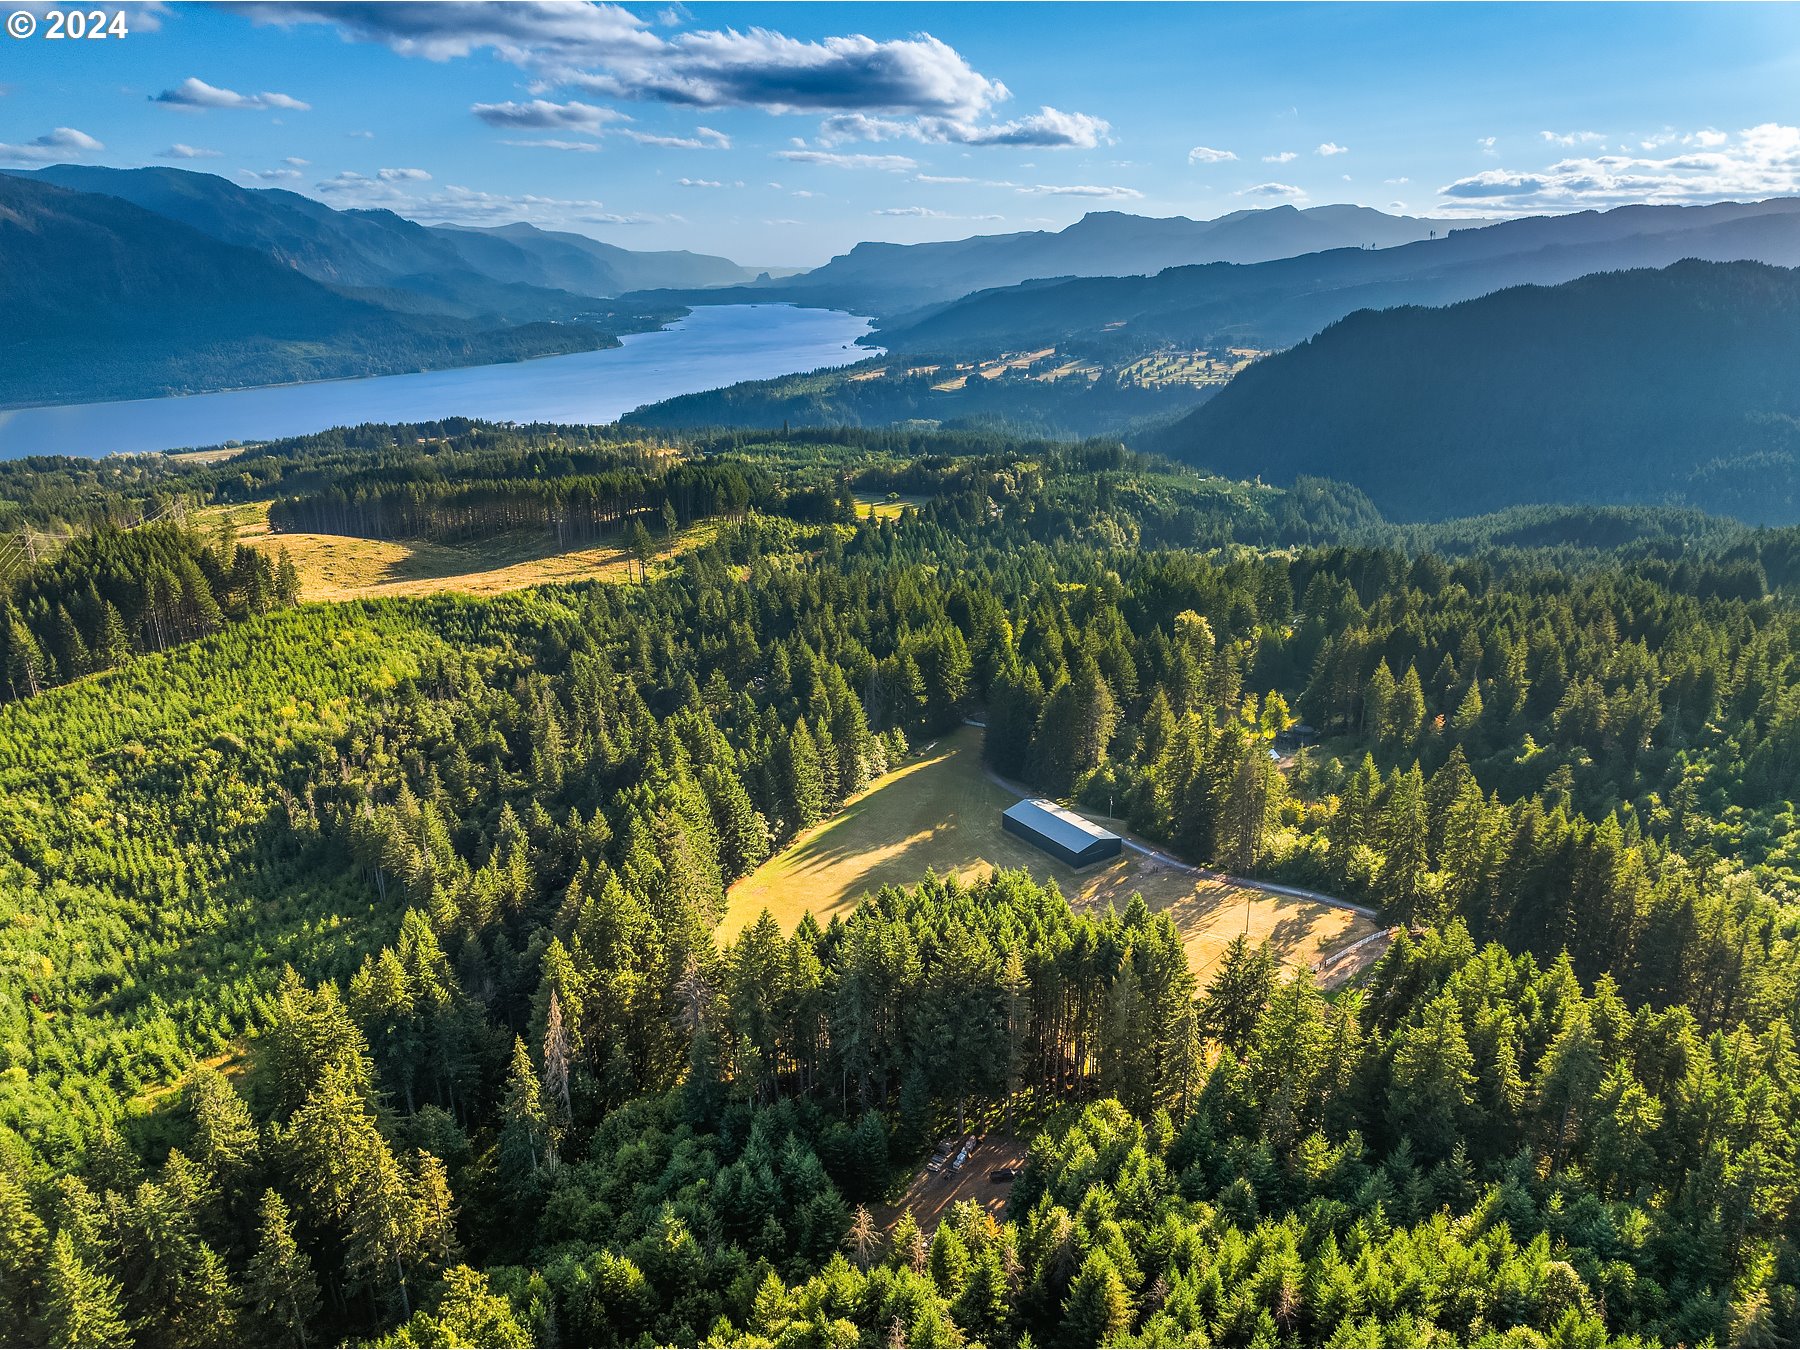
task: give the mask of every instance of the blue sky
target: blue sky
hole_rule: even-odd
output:
[[[169,164],[305,193],[338,206],[385,206],[424,221],[488,224],[523,219],[639,248],[694,248],[761,265],[813,265],[863,239],[917,240],[1064,226],[1094,208],[1204,217],[1254,206],[1353,202],[1411,214],[1486,215],[1783,195],[1800,191],[1800,5],[1429,5],[352,4],[132,5],[125,39],[47,42],[47,4],[28,0],[43,21],[31,40],[0,39],[0,163]]]

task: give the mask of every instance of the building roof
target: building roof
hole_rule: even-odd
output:
[[[1005,811],[1005,816],[1074,852],[1079,852],[1098,842],[1119,839],[1117,835],[1046,799],[1023,799]]]

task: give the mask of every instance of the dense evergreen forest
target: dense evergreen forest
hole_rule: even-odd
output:
[[[299,580],[284,553],[275,560],[249,546],[211,541],[170,521],[124,530],[106,527],[81,536],[41,567],[29,568],[7,593],[0,630],[0,695],[11,701],[33,695],[52,685],[119,666],[136,654],[165,651],[173,645],[215,633],[228,622],[266,613],[297,598]]]
[[[1117,366],[1103,370],[1093,381],[1082,375],[1051,381],[1022,372],[961,378],[954,388],[941,388],[955,372],[955,360],[914,354],[893,370],[884,358],[856,366],[735,384],[725,388],[675,397],[633,410],[623,419],[631,425],[670,428],[704,426],[762,428],[776,425],[808,427],[876,426],[914,421],[951,428],[1003,427],[1015,434],[1082,437],[1121,433],[1136,424],[1180,416],[1211,396],[1216,390],[1184,384],[1147,388],[1120,379]]]
[[[1287,492],[1203,477],[1120,449],[917,432],[728,433],[656,445],[619,433],[450,425],[349,430],[180,468],[40,464],[0,476],[20,515],[44,528],[112,522],[10,584],[20,616],[105,590],[106,567],[195,568],[225,620],[0,709],[0,958],[18,977],[0,1005],[0,1340],[10,1344],[1476,1344],[1785,1343],[1800,1339],[1796,1193],[1800,617],[1789,598],[1796,536],[1707,522],[1695,541],[1657,513],[1530,513],[1421,532],[1391,531],[1356,492],[1314,481]],[[1119,803],[1135,829],[1195,860],[1318,886],[1377,905],[1401,933],[1363,982],[1330,994],[1240,942],[1202,987],[1167,914],[1080,911],[1025,873],[883,891],[828,927],[760,922],[718,941],[725,887],[923,742],[979,713],[993,767],[1060,797]],[[714,520],[704,540],[640,582],[300,607],[229,579],[235,559],[177,527],[113,528],[161,503],[269,500],[312,529],[550,529],[582,492],[636,517]],[[1034,1140],[1003,1215],[959,1207],[934,1228],[892,1204],[938,1138],[984,1120]],[[1301,718],[1321,739],[1284,764],[1267,752]],[[856,501],[893,492],[922,503],[879,520]]]

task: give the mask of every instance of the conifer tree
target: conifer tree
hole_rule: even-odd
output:
[[[51,1246],[45,1285],[44,1330],[46,1344],[57,1347],[130,1347],[134,1342],[122,1311],[121,1292],[118,1283],[107,1274],[88,1265],[79,1256],[69,1233],[59,1233]]]
[[[306,1349],[310,1330],[320,1311],[320,1296],[311,1261],[294,1238],[288,1207],[276,1191],[266,1190],[259,1204],[257,1246],[251,1258],[245,1288],[246,1303],[262,1343],[273,1346],[297,1346]]]

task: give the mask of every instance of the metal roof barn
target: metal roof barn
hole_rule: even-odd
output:
[[[1024,799],[1002,813],[1003,829],[1043,850],[1072,867],[1082,868],[1120,855],[1123,844],[1119,836],[1050,801],[1043,799]]]

